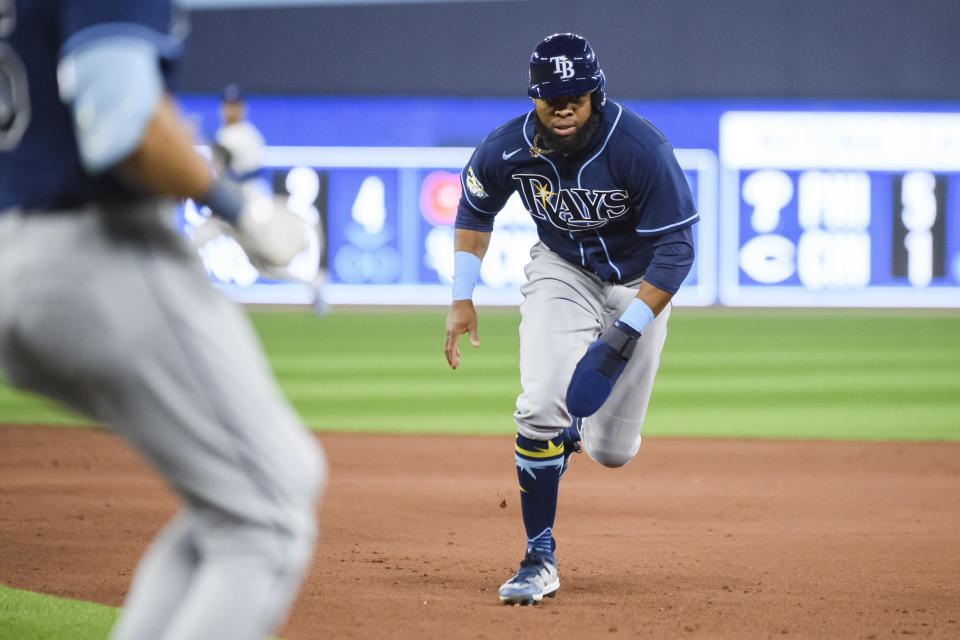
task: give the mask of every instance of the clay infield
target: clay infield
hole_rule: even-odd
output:
[[[901,443],[764,441],[646,438],[637,458],[621,470],[604,469],[580,454],[561,483],[557,533],[561,586],[558,597],[533,608],[499,605],[496,587],[514,571],[522,554],[522,536],[511,437],[382,436],[321,433],[332,467],[331,482],[321,509],[323,537],[307,580],[281,636],[287,640],[321,638],[823,638],[960,637],[960,443]],[[0,584],[60,596],[120,606],[140,554],[177,506],[157,475],[117,438],[93,429],[5,426],[0,437]]]

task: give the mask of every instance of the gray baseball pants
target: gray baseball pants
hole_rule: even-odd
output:
[[[573,421],[566,408],[565,393],[576,364],[599,334],[621,315],[636,295],[639,282],[620,285],[602,281],[592,274],[568,263],[551,251],[541,242],[531,249],[531,261],[525,268],[527,280],[522,289],[524,299],[520,307],[520,363],[522,392],[518,398],[514,417],[519,434],[532,439],[547,440],[558,436]],[[667,332],[669,305],[644,330],[634,353],[608,399],[594,415],[582,420],[583,449],[594,460],[606,466],[617,467],[625,464],[638,452],[641,442],[641,432]]]
[[[12,386],[49,396],[114,429],[140,452],[182,498],[183,509],[153,543],[138,568],[122,614],[111,636],[114,640],[163,640],[259,639],[271,633],[286,616],[311,557],[316,535],[315,505],[326,479],[326,463],[317,442],[305,429],[276,386],[257,339],[242,312],[211,285],[198,260],[169,225],[169,208],[155,202],[123,211],[96,209],[23,215],[13,211],[0,213],[0,366]]]

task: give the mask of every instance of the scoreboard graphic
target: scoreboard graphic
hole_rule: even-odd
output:
[[[719,299],[723,304],[753,306],[831,306],[960,307],[960,115],[943,113],[766,112],[727,112],[720,118],[721,204],[720,208]]]
[[[694,228],[696,261],[675,299],[676,305],[897,307],[960,308],[960,105],[906,103],[819,105],[820,111],[800,102],[714,101],[631,102],[626,105],[656,124],[671,141],[702,216]],[[297,276],[308,285],[269,281],[262,278],[228,237],[200,251],[212,281],[239,302],[310,303],[320,294],[329,304],[448,305],[453,266],[453,225],[460,193],[459,172],[472,154],[468,144],[482,139],[494,125],[528,107],[527,101],[376,98],[363,99],[262,97],[249,102],[268,143],[262,158],[264,183],[318,229],[316,241],[298,260]],[[518,305],[530,248],[536,241],[535,226],[516,195],[498,216],[475,296],[479,304]],[[187,99],[199,129],[216,130],[216,97]],[[189,202],[181,214],[181,226],[188,235],[204,216]],[[416,127],[390,130],[397,110],[415,114]],[[476,116],[465,120],[457,115],[466,110]],[[412,146],[382,146],[402,141]]]
[[[264,151],[264,168],[272,177],[275,192],[290,196],[291,175],[302,176],[292,184],[303,184],[306,173],[317,177],[312,182],[324,187],[308,192],[318,210],[325,236],[323,298],[329,304],[448,304],[453,272],[453,225],[461,191],[459,172],[472,154],[472,147],[267,147]],[[529,260],[529,250],[537,241],[536,228],[516,193],[497,216],[495,230],[481,269],[476,298],[479,304],[517,305],[521,300],[520,287],[524,281],[523,267]],[[716,301],[715,254],[716,241],[717,157],[711,150],[677,149],[676,153],[705,221],[693,228],[698,257],[678,298],[679,304],[708,305]],[[217,283],[232,295],[245,301],[275,301],[281,289],[291,302],[308,302],[312,294],[298,285],[286,285],[260,280],[239,288],[234,281]],[[204,260],[211,275],[223,274],[225,270]]]

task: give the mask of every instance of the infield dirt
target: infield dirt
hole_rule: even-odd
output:
[[[322,537],[311,571],[281,636],[290,640],[322,638],[612,638],[817,638],[960,637],[960,443],[869,443],[646,438],[637,458],[622,469],[606,469],[577,454],[562,482],[556,531],[561,584],[559,595],[534,608],[501,606],[496,588],[515,570],[524,551],[511,437],[374,436],[326,433],[320,435],[331,463],[331,481],[321,509]],[[151,470],[116,437],[91,429],[0,426],[0,582],[16,588],[119,606],[144,548],[176,509],[175,499]]]

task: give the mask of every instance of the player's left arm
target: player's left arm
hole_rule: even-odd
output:
[[[653,259],[648,267],[636,296],[636,301],[631,306],[645,305],[650,313],[646,313],[641,309],[640,317],[629,308],[621,319],[632,326],[638,332],[642,331],[646,323],[658,315],[670,302],[689,272],[694,260],[694,247],[692,233],[692,226],[688,225],[682,228],[660,236],[653,242],[654,250]]]
[[[692,226],[699,218],[688,183],[669,142],[665,140],[652,153],[636,154],[630,159],[635,163],[631,168],[637,183],[630,187],[643,203],[636,222],[635,232],[651,241],[654,252],[635,300],[621,318],[622,322],[638,333],[667,306],[689,272],[694,260]]]
[[[655,241],[654,257],[646,272],[635,298],[620,317],[600,335],[577,364],[567,390],[566,399],[568,411],[575,417],[586,417],[596,412],[611,393],[614,385],[626,366],[644,329],[670,302],[692,265],[694,254],[691,228],[687,226],[663,235]]]
[[[653,239],[653,256],[635,298],[620,317],[592,344],[576,366],[567,390],[566,399],[569,412],[576,417],[586,417],[596,412],[608,397],[630,358],[644,329],[669,303],[689,271],[694,259],[694,251],[691,226],[698,218],[689,188],[669,144],[665,142],[651,157],[657,161],[650,171],[637,173],[652,177],[633,192],[641,194],[646,215],[639,218],[635,233]]]

